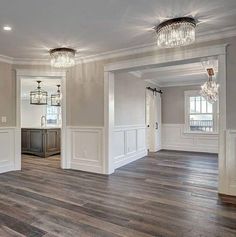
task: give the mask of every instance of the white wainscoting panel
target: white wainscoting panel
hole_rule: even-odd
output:
[[[236,196],[236,130],[228,130],[226,133],[226,165],[227,177],[228,181],[226,182],[228,185],[228,195],[232,195]]]
[[[90,172],[99,173],[104,173],[104,163],[103,159],[104,149],[103,145],[104,143],[104,134],[103,127],[76,127],[68,127],[67,130],[68,143],[67,156],[68,167],[72,169]]]
[[[219,135],[217,134],[207,134],[185,133],[184,130],[184,124],[162,124],[162,149],[174,150],[187,151],[199,152],[218,153],[218,139]]]
[[[114,169],[116,169],[143,157],[147,155],[146,140],[146,126],[144,125],[139,125],[135,126],[131,125],[129,126],[116,126],[114,130],[114,142],[113,146],[114,146],[113,150],[114,162]]]
[[[7,128],[1,127],[0,130],[0,173],[2,173],[10,171],[17,170],[18,168],[16,164],[17,164],[17,158],[21,158],[17,156],[16,138],[15,140],[16,132],[16,128]]]

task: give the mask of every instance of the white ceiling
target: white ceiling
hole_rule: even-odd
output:
[[[36,89],[38,84],[37,85],[37,80],[43,81],[41,83],[41,88],[46,91],[48,92],[48,96],[52,95],[50,94],[55,94],[57,90],[57,85],[61,85],[61,79],[55,78],[50,78],[42,77],[44,78],[38,77],[34,77],[36,78],[23,78],[21,81],[21,95],[22,99],[29,99],[30,91],[32,91]]]
[[[219,31],[227,27],[235,27],[236,17],[236,0],[96,0],[47,0],[1,0],[0,5],[0,54],[15,58],[29,58],[40,59],[49,57],[47,51],[51,48],[62,46],[67,46],[75,48],[79,51],[79,56],[86,56],[98,54],[104,52],[146,44],[155,42],[155,33],[150,29],[164,19],[182,16],[193,16],[200,22],[197,28],[197,35],[206,34],[210,31]],[[5,32],[1,29],[4,24],[8,24],[13,27],[13,32]]]
[[[208,79],[207,75],[201,63],[202,62],[197,62],[193,63],[183,64],[170,66],[155,68],[151,68],[143,70],[129,72],[129,73],[138,78],[155,84],[161,87],[175,86],[190,85],[198,85],[202,83]],[[218,69],[216,68],[215,69],[217,74]]]

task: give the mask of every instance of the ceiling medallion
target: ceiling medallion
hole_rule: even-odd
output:
[[[57,85],[58,88],[56,93],[51,95],[51,106],[61,106],[61,96],[60,85]]]
[[[200,93],[208,102],[212,103],[212,104],[218,100],[219,86],[214,80],[213,82],[213,78],[215,75],[215,68],[214,70],[213,66],[209,66],[213,63],[206,62],[202,62],[202,64],[204,68],[207,72],[208,76],[208,81],[204,83],[201,87],[201,91]]]
[[[40,85],[41,81],[37,81],[38,85],[36,89],[36,90],[30,92],[30,104],[37,105],[47,105],[47,103],[48,93],[46,91],[42,90]]]
[[[196,21],[194,18],[190,17],[179,17],[181,18],[176,18],[165,21],[160,24],[155,28],[157,35],[157,43],[158,47],[167,48],[171,48],[181,46],[189,45],[195,42],[195,35]]]
[[[75,58],[76,50],[69,48],[61,47],[63,48],[56,48],[49,51],[51,59],[51,66],[58,68],[67,68],[75,65]]]

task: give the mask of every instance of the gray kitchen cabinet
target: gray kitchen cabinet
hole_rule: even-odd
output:
[[[59,128],[22,128],[21,131],[21,141],[22,147],[21,145],[22,153],[25,154],[30,154],[38,156],[44,158],[60,153],[61,149],[60,150],[61,144],[61,129]]]

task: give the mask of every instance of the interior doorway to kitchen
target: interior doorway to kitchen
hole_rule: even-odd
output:
[[[17,160],[17,168],[21,169],[22,160],[32,163],[48,164],[57,167],[68,168],[65,154],[66,154],[66,130],[66,103],[65,72],[43,72],[24,70],[18,70],[17,73],[17,125],[18,131],[17,142],[17,146],[19,150]]]
[[[33,164],[41,160],[41,163],[49,166],[53,165],[56,167],[60,167],[61,138],[61,127],[62,123],[61,110],[61,78],[35,77],[22,77],[21,82],[21,145],[22,161],[24,164],[28,163]]]

